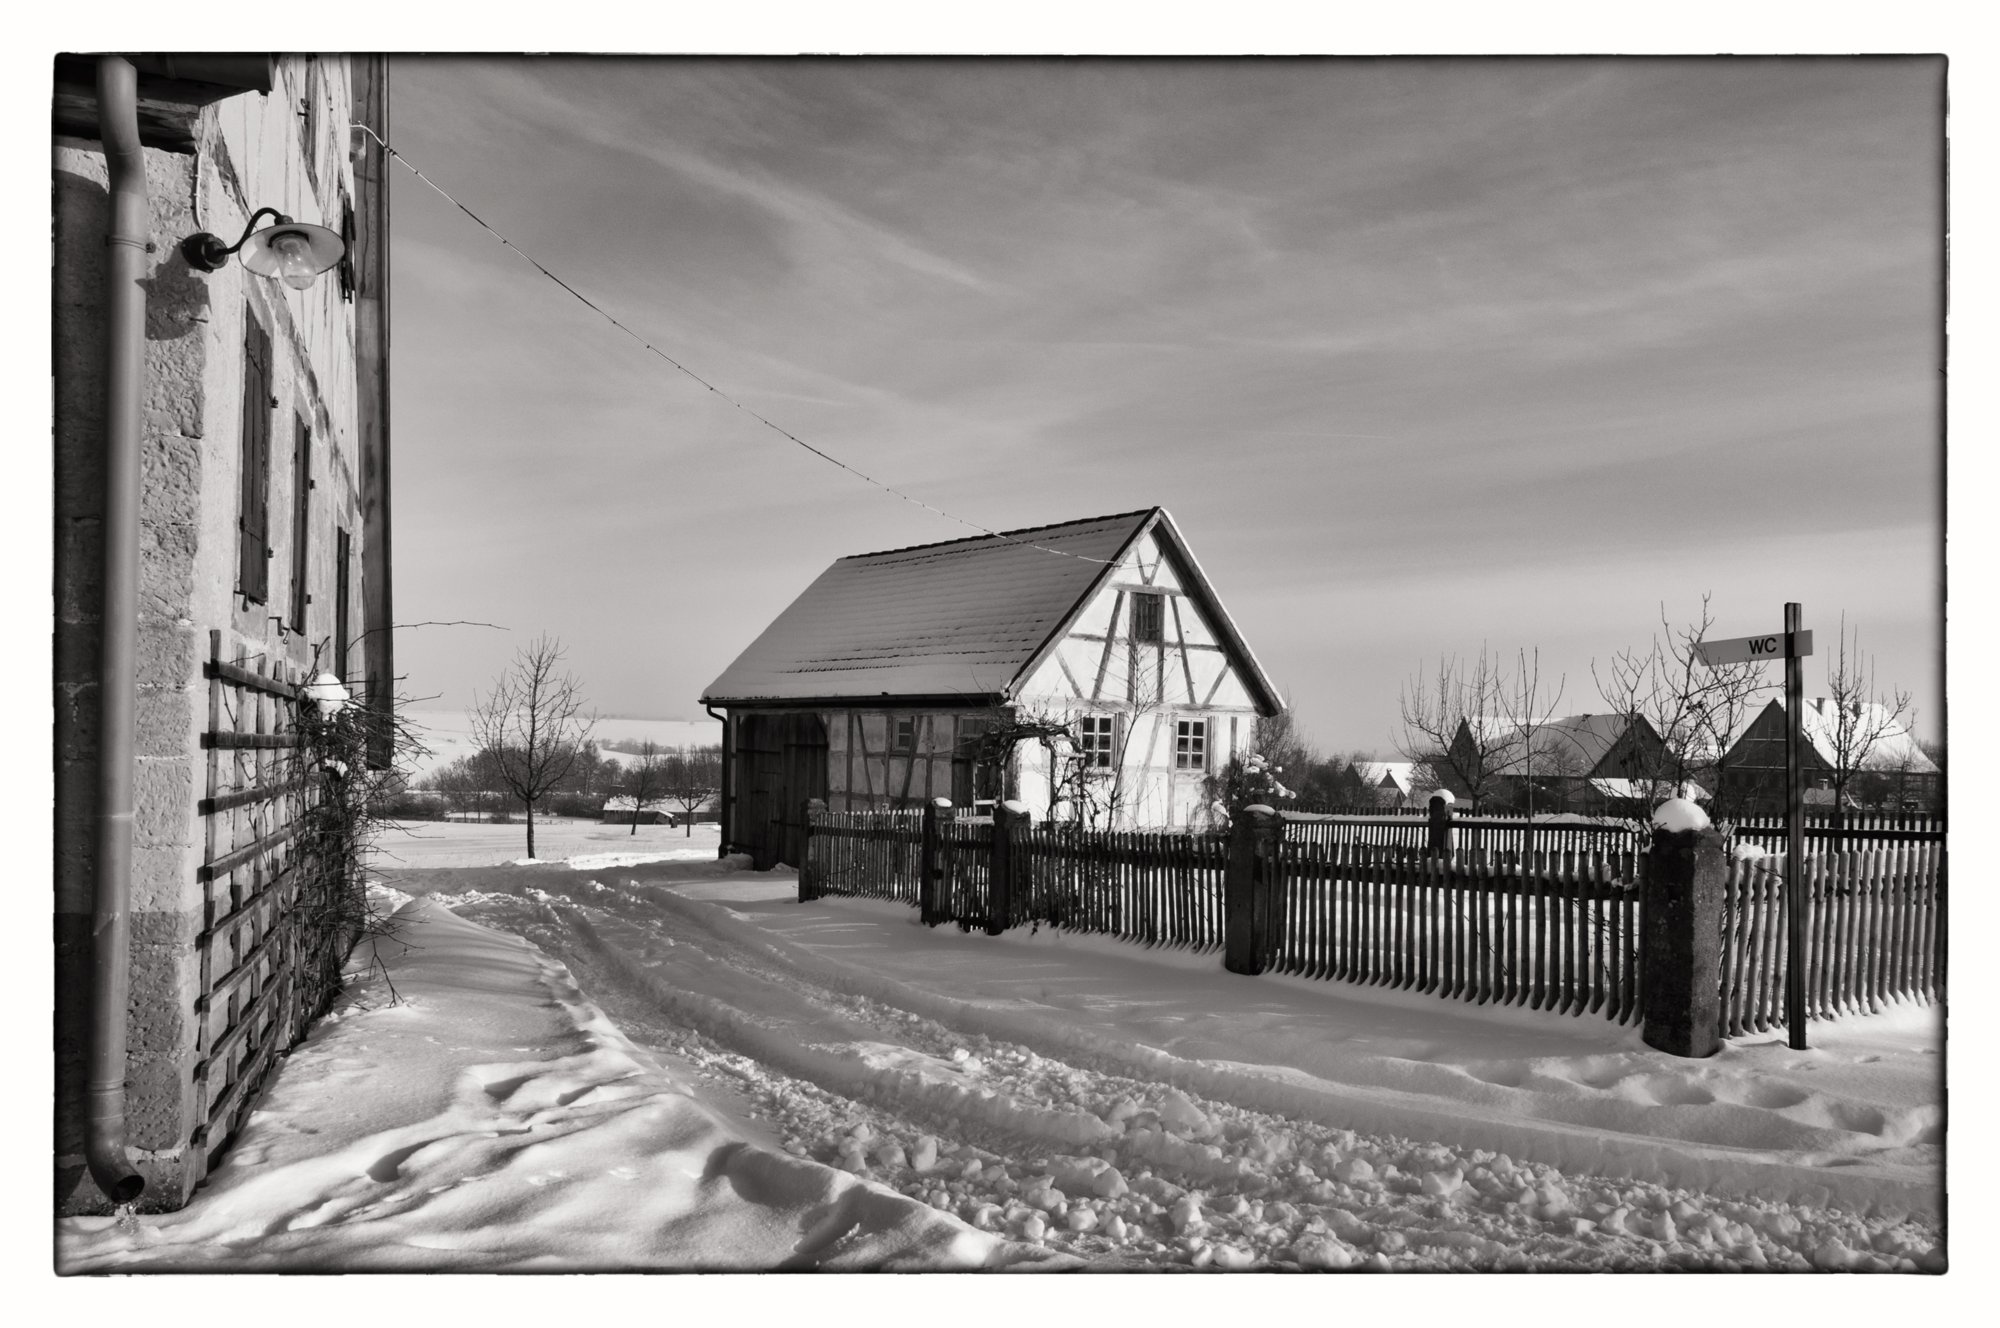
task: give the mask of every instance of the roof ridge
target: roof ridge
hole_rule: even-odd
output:
[[[1125,512],[1106,514],[1041,525],[914,545],[871,551],[843,556],[835,561],[847,561],[947,547],[956,544],[969,544],[999,539],[1005,539],[1079,525],[1148,515],[1160,509],[1156,506]]]

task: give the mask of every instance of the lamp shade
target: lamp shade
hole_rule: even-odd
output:
[[[253,233],[243,243],[238,257],[246,269],[261,276],[283,280],[287,285],[300,290],[309,288],[318,275],[338,264],[345,251],[345,243],[336,232],[325,227],[305,223],[283,222]]]

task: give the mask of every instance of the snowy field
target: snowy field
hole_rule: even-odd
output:
[[[409,763],[413,777],[422,778],[439,768],[471,754],[477,748],[471,737],[469,720],[463,710],[417,708],[398,711],[427,751]],[[691,720],[654,720],[612,716],[599,718],[592,732],[601,745],[604,741],[641,742],[650,739],[662,747],[711,746],[721,743],[721,724],[705,716]],[[603,752],[606,757],[624,762],[633,759],[617,752]]]
[[[536,861],[546,863],[572,862],[580,869],[659,861],[715,861],[719,845],[719,826],[712,823],[686,827],[611,825],[594,820],[536,817]],[[526,860],[525,824],[517,814],[508,824],[408,821],[379,833],[368,865],[381,877],[392,880],[404,869],[501,866]]]
[[[568,864],[400,872],[397,885],[489,926],[514,931],[560,962],[619,1029],[589,1034],[677,1086],[749,1151],[852,1176],[995,1244],[956,1244],[892,1222],[889,1248],[952,1249],[951,1259],[1018,1260],[1024,1248],[1102,1268],[1442,1270],[1757,1269],[1941,1270],[1938,1016],[1912,1009],[1815,1030],[1815,1049],[1793,1054],[1778,1036],[1741,1039],[1710,1061],[1675,1061],[1644,1048],[1633,1029],[1281,977],[1241,978],[1204,957],[1042,932],[994,938],[916,925],[913,910],[866,900],[795,901],[789,872],[747,873],[739,860],[584,867]],[[427,1268],[522,1266],[544,1212],[584,1212],[601,1232],[610,1150],[579,1166],[513,1164],[515,1135],[535,1114],[599,1102],[601,1081],[578,1068],[524,1070],[517,1061],[576,1057],[522,1034],[487,1068],[437,1066],[457,1087],[401,1109],[402,1131],[375,1129],[320,1167],[330,1142],[245,1153],[247,1169],[299,1158],[298,1204],[256,1229],[311,1232],[320,1205],[352,1231],[286,1240],[287,1257],[322,1266],[408,1258]],[[69,1227],[88,1267],[174,1265],[184,1231],[227,1266],[269,1266],[261,1241],[222,1242],[206,1196],[186,1216]],[[638,1206],[603,1240],[551,1240],[548,1266],[699,1266],[703,1247],[646,1235],[681,1210],[667,1199]],[[493,1236],[444,1196],[478,1184],[496,1201]],[[272,1099],[266,1141],[324,1091]],[[779,1222],[781,1238],[813,1249],[787,1200],[751,1215]],[[522,1121],[473,1126],[488,1099],[511,1111],[519,1092]],[[378,1165],[412,1141],[478,1138],[425,1153]],[[635,1125],[627,1143],[644,1167],[658,1137]],[[425,1210],[454,1224],[431,1245]],[[445,1095],[458,1104],[451,1132],[437,1125]],[[352,1052],[357,1077],[374,1053]]]

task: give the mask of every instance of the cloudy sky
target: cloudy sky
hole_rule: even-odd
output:
[[[1171,510],[1258,655],[1323,749],[1392,748],[1400,682],[1438,654],[1539,647],[1545,678],[1567,673],[1564,711],[1603,709],[1590,669],[1712,597],[1719,635],[1771,630],[1793,598],[1828,646],[1843,610],[1888,681],[1915,692],[1921,733],[1940,732],[1940,64],[1933,61],[790,62],[400,59],[392,67],[392,140],[410,162],[668,354],[800,437],[932,505],[996,530],[1160,504]],[[971,533],[834,469],[638,347],[398,168],[393,202],[396,610],[399,621],[476,618],[511,629],[427,628],[398,635],[409,691],[458,708],[537,630],[556,633],[604,713],[691,718],[702,687],[836,556]]]

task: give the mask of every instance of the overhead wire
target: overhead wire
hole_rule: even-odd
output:
[[[1007,534],[951,513],[870,476],[791,432],[736,398],[667,353],[570,284],[444,189],[366,124],[353,122],[351,126],[367,134],[393,159],[529,265],[646,350],[739,411],[803,449],[876,488],[927,511],[995,538],[1005,538]],[[1028,542],[1027,547],[1100,565],[1111,565],[1113,561]]]

